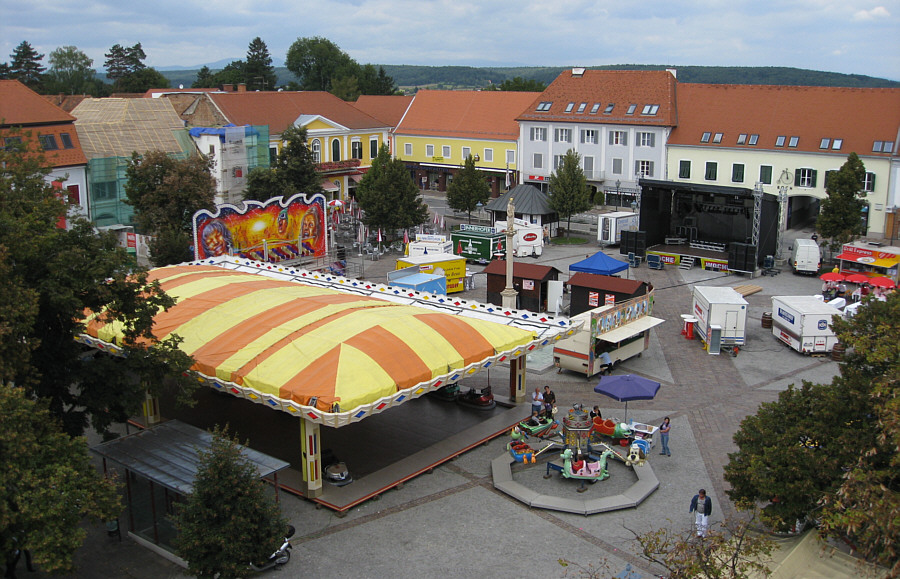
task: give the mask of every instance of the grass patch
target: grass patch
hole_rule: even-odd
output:
[[[589,238],[578,236],[570,236],[568,237],[556,237],[551,240],[552,245],[583,245],[589,243]]]

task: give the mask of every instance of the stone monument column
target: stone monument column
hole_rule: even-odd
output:
[[[517,292],[513,287],[514,240],[515,232],[514,219],[515,210],[512,197],[509,198],[507,209],[506,246],[506,285],[504,289],[501,293],[502,299],[502,307],[505,309],[516,309],[516,302]]]

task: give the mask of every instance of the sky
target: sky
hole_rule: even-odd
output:
[[[94,67],[101,70],[107,50],[116,43],[126,47],[140,42],[147,56],[145,64],[161,69],[177,66],[196,68],[206,64],[245,58],[249,43],[258,36],[265,42],[276,64],[281,64],[291,44],[299,38],[318,36],[331,40],[361,64],[381,64],[495,66],[596,66],[614,64],[650,64],[674,66],[780,66],[863,75],[900,80],[900,0],[541,0],[316,0],[157,0],[126,2],[119,0],[4,0],[0,5],[0,62],[7,61],[14,48],[25,39],[46,58],[60,46],[74,46],[94,59]]]

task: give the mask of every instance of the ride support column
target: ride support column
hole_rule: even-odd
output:
[[[518,403],[525,401],[526,397],[526,355],[521,356],[510,360],[510,381],[509,385],[510,387],[509,394],[511,402]]]
[[[301,489],[307,498],[315,498],[321,496],[323,491],[322,486],[321,441],[319,424],[301,417],[302,472],[303,481],[305,488]]]

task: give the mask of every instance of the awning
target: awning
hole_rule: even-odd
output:
[[[360,174],[356,174],[358,175],[351,175],[350,178],[353,182],[358,183],[360,182],[364,175]]]
[[[176,420],[172,420],[139,432],[95,446],[91,450],[103,457],[122,465],[127,469],[177,493],[191,494],[200,462],[198,451],[210,451],[213,435],[208,432]],[[288,467],[289,463],[243,446],[239,445],[242,455],[258,470],[260,478],[267,477],[278,471]]]
[[[892,258],[881,259],[868,256],[863,256],[853,253],[842,253],[837,256],[838,260],[846,261],[883,268],[894,268],[900,261],[900,256]]]
[[[330,181],[323,181],[321,184],[323,190],[328,191],[338,191],[340,190],[340,186]]]
[[[632,337],[642,332],[662,324],[665,320],[649,316],[645,316],[634,321],[626,325],[598,335],[596,338],[608,342],[617,343]]]

